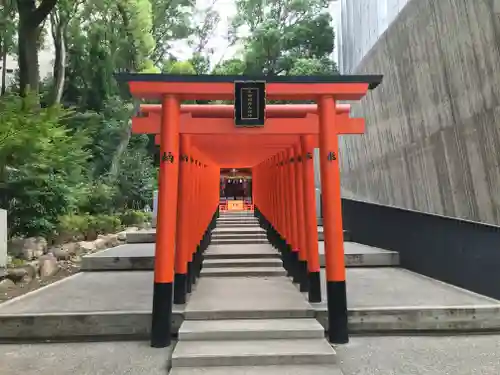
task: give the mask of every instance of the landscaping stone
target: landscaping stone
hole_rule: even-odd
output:
[[[43,255],[47,252],[47,240],[42,237],[30,237],[28,238],[14,238],[8,242],[8,249],[9,253],[18,258],[26,260],[30,260],[35,259]]]
[[[96,246],[95,241],[79,241],[78,244],[82,250],[82,251],[86,253],[88,252],[92,252],[97,250]]]
[[[63,248],[65,247],[62,247],[58,248],[54,248],[50,249],[50,253],[54,255],[55,256],[57,260],[69,260],[73,256],[68,249]]]
[[[15,283],[19,283],[20,282],[29,275],[28,271],[27,269],[23,267],[18,267],[20,268],[9,268],[7,271],[7,275],[6,277]]]
[[[14,282],[11,280],[7,278],[0,280],[0,293],[4,293],[13,288],[16,286]]]
[[[40,271],[40,277],[43,278],[49,277],[55,274],[59,269],[59,265],[57,261],[57,258],[51,254],[47,254],[39,258],[40,268],[39,273]]]

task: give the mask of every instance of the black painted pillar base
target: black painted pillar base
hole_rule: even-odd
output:
[[[202,252],[202,246],[197,246],[197,249],[194,256],[194,263],[193,261],[194,268],[195,278],[199,278],[201,273],[203,257]]]
[[[346,286],[345,281],[327,281],[327,295],[328,317],[329,326],[328,333],[328,338],[331,343],[344,344],[349,342],[348,329],[348,316],[347,309]]]
[[[172,301],[173,287],[172,283],[159,283],[155,282],[154,285],[153,298],[152,321],[150,341],[151,347],[158,348],[164,348],[170,346],[171,342]]]
[[[295,269],[293,261],[293,252],[290,245],[287,244],[285,239],[283,239],[283,250],[286,261],[287,266],[286,268],[287,272],[287,276],[293,277],[295,273]]]
[[[174,292],[173,303],[179,305],[185,304],[186,302],[187,288],[187,274],[180,274],[176,273],[174,276]]]
[[[189,263],[188,261],[188,265],[187,282],[187,293],[191,293],[192,291],[192,286],[194,283],[193,278],[194,280],[193,269],[193,265],[191,260]]]
[[[307,292],[309,289],[309,281],[307,269],[307,261],[301,260],[299,261],[300,277],[300,292]]]
[[[309,283],[309,287],[308,298],[309,302],[314,303],[321,302],[322,298],[321,293],[321,289],[320,272],[309,272],[308,275]]]
[[[299,283],[301,282],[299,254],[298,251],[291,251],[291,258],[293,266],[293,274],[292,272],[293,283]]]

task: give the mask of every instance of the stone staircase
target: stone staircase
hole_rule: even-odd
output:
[[[257,219],[246,213],[229,213],[222,214],[213,233],[213,241],[205,253],[201,279],[186,308],[185,320],[180,327],[178,341],[172,356],[172,375],[204,374],[208,375],[261,374],[337,374],[335,350],[324,338],[324,329],[313,316],[312,308],[295,288],[291,287],[278,252],[263,239],[264,231],[258,227]],[[283,293],[276,285],[272,291],[266,284],[272,285],[281,282]],[[268,283],[271,277],[274,283]],[[218,300],[225,297],[226,301]],[[244,240],[248,242],[235,242]]]

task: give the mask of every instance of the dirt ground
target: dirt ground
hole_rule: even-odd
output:
[[[63,279],[72,275],[79,272],[80,268],[79,264],[68,261],[66,262],[59,262],[60,269],[53,275],[49,277],[41,279],[39,276],[30,280],[22,281],[16,284],[12,287],[4,291],[0,291],[0,303],[6,302],[11,299],[22,295],[48,285],[57,281]]]

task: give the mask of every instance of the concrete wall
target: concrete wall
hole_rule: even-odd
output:
[[[383,84],[359,104],[355,105],[354,114],[367,118],[367,133],[362,136],[341,136],[341,150],[342,187],[358,199],[495,224],[500,224],[500,33],[500,15],[493,10],[494,1],[478,0],[411,0],[358,66],[355,73],[381,73],[385,75]]]
[[[6,268],[7,258],[7,211],[2,209],[0,209],[0,276],[2,273],[2,269]]]
[[[333,18],[337,23],[336,45],[339,51],[338,57],[339,69],[344,74],[350,73],[355,69],[362,59],[397,16],[409,0],[340,0],[340,17]]]

